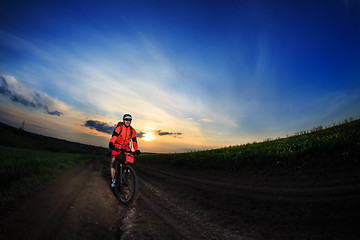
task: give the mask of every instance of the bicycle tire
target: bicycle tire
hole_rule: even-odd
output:
[[[137,176],[135,171],[131,166],[127,165],[123,165],[122,168],[122,173],[123,183],[124,184],[120,185],[120,178],[118,173],[116,173],[116,182],[115,186],[113,190],[115,196],[121,204],[125,205],[129,205],[133,203],[137,196],[138,190],[138,181]]]

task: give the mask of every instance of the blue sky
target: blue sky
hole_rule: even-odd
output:
[[[145,151],[168,152],[179,152],[241,144],[284,136],[320,125],[331,125],[350,117],[359,118],[360,99],[360,2],[355,0],[269,1],[250,0],[226,1],[15,1],[0,2],[0,121],[15,126],[20,126],[25,119],[27,130],[43,134],[96,145],[107,146],[112,128],[122,117],[123,113],[131,113],[134,118],[133,125],[138,132],[140,148]]]

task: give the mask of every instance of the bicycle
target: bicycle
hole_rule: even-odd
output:
[[[138,181],[136,173],[134,168],[130,165],[133,161],[127,164],[126,157],[134,158],[135,154],[136,153],[122,149],[121,148],[120,159],[117,159],[117,165],[115,175],[115,187],[112,189],[115,196],[121,204],[125,205],[129,205],[133,203],[137,196],[138,190]]]

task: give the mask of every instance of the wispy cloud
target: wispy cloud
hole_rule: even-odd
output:
[[[358,31],[355,27],[360,15],[349,15],[348,11],[338,11],[339,17],[335,19],[332,13],[338,9],[338,4],[330,4],[328,8],[314,15],[319,6],[297,5],[301,11],[294,12],[294,4],[286,4],[282,7],[288,11],[279,11],[268,4],[228,4],[220,11],[216,11],[216,5],[206,4],[201,12],[196,11],[199,5],[191,3],[179,11],[176,4],[148,8],[145,3],[118,4],[108,3],[106,9],[100,10],[102,6],[88,4],[79,12],[69,10],[67,5],[41,5],[30,2],[20,18],[16,17],[11,10],[16,8],[16,1],[7,1],[2,12],[3,26],[0,30],[0,119],[29,119],[29,123],[38,125],[48,134],[95,142],[107,142],[111,127],[126,113],[131,113],[135,119],[132,124],[138,132],[139,139],[150,132],[157,136],[153,141],[145,142],[143,146],[162,147],[167,144],[167,149],[188,149],[193,145],[236,144],[251,138],[287,130],[326,121],[346,115],[358,114],[359,104],[359,77],[357,52],[359,51]],[[48,27],[57,25],[61,17],[69,27],[56,29]],[[261,13],[261,17],[253,17],[254,13]],[[179,21],[185,15],[189,21]],[[49,15],[55,8],[58,14]],[[291,26],[295,26],[299,31],[292,31]],[[210,17],[215,10],[217,18]],[[326,27],[336,23],[337,28]],[[300,21],[305,15],[307,21]],[[320,35],[318,29],[325,29]],[[289,11],[294,15],[289,18]],[[36,11],[36,18],[31,17]],[[273,17],[274,10],[278,14]]]
[[[11,34],[11,33],[0,30],[0,45],[2,45],[10,49],[27,54],[31,54],[30,55],[35,57],[40,58],[50,63],[53,62],[59,61],[59,58],[55,55],[57,54],[52,54],[49,48],[53,47],[52,45],[46,42],[40,42],[34,43],[15,35]],[[55,50],[57,49],[52,48],[51,50]]]
[[[200,122],[211,123],[216,121],[205,118],[203,118],[199,120]]]
[[[214,105],[216,101],[209,97],[208,88],[203,84],[203,80],[211,78],[212,82],[216,82],[209,72],[201,68],[185,67],[183,62],[180,68],[177,60],[171,59],[165,52],[143,36],[139,36],[136,46],[121,39],[110,39],[97,37],[97,42],[103,42],[105,46],[117,46],[111,50],[106,48],[101,51],[92,51],[91,54],[80,47],[76,49],[77,55],[73,53],[72,49],[64,49],[54,43],[43,43],[41,48],[49,51],[36,51],[39,42],[28,43],[28,51],[39,59],[38,66],[31,66],[41,71],[35,77],[31,71],[27,72],[35,82],[30,84],[44,91],[44,84],[47,88],[56,89],[53,93],[72,109],[64,114],[72,114],[74,120],[78,118],[79,125],[94,130],[98,133],[111,134],[112,129],[107,128],[113,124],[100,125],[120,119],[124,113],[131,113],[134,117],[134,126],[142,130],[137,133],[138,138],[143,138],[145,130],[154,132],[161,139],[166,139],[165,136],[180,137],[190,137],[205,144],[209,141],[205,125],[214,124],[214,119],[224,117],[228,120],[222,124],[231,127],[236,127],[236,120],[232,118],[224,107],[218,108]],[[64,112],[50,105],[43,109],[47,114],[60,115]],[[81,116],[96,122],[85,122]],[[158,129],[170,129],[173,131],[163,131]],[[55,80],[53,72],[57,72]],[[54,54],[60,58],[54,58]]]
[[[17,82],[15,78],[8,76],[0,76],[0,93],[10,98],[10,100],[16,103],[22,104],[23,106],[39,110],[43,110],[44,113],[51,115],[61,116],[63,113],[57,110],[49,110],[49,105],[54,108],[55,101],[51,98],[45,94],[41,94],[37,92],[32,92],[25,90],[23,86]]]
[[[107,119],[118,120],[126,112],[134,113],[137,123],[142,127],[151,120],[152,130],[165,128],[172,129],[174,125],[182,127],[178,131],[201,135],[201,124],[207,121],[189,122],[187,118],[198,119],[206,115],[206,119],[216,119],[218,114],[227,115],[222,111],[212,111],[211,102],[204,101],[203,88],[194,80],[200,74],[193,75],[189,69],[184,71],[184,65],[180,68],[165,52],[145,36],[140,34],[135,44],[117,38],[111,39],[97,35],[97,44],[102,41],[102,46],[117,46],[110,49],[105,47],[99,51],[92,51],[91,54],[80,46],[76,50],[76,55],[69,49],[63,49],[54,42],[50,44],[42,42],[40,47],[40,42],[28,42],[15,36],[8,36],[20,43],[25,42],[26,50],[39,59],[38,63],[45,62],[35,67],[42,72],[37,76],[31,76],[37,81],[35,85],[41,89],[44,81],[52,89],[56,89],[56,94],[67,104],[87,114],[90,119]],[[49,109],[45,113],[60,114],[62,111]],[[198,68],[201,76],[211,75]],[[55,80],[53,72],[58,72],[56,78],[62,81]],[[12,44],[8,40],[6,44]],[[178,91],[180,86],[182,91]]]

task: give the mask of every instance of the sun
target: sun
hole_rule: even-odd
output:
[[[145,132],[143,139],[143,140],[148,141],[150,141],[154,139],[155,138],[154,133],[150,132]]]

